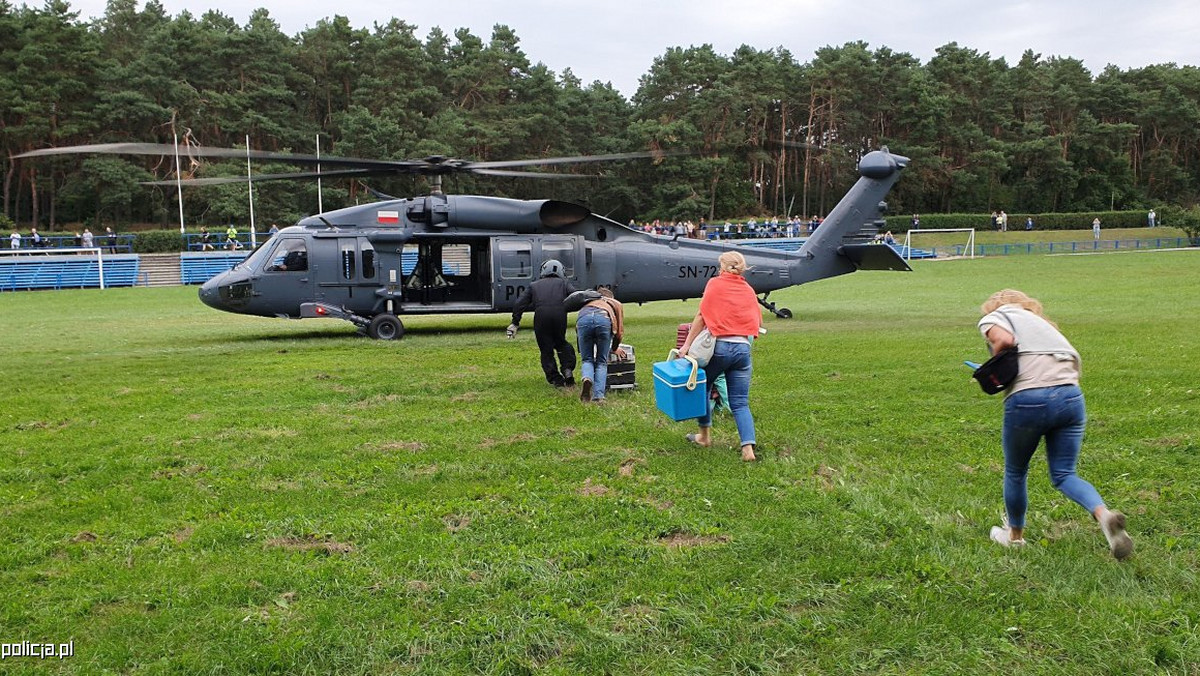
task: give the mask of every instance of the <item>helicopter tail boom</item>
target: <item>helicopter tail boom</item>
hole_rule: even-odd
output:
[[[908,165],[909,158],[890,153],[886,147],[863,156],[859,164],[860,178],[798,251],[802,264],[796,264],[795,275],[798,283],[844,274],[860,269],[911,270],[890,247],[874,245],[846,244],[844,238],[858,232],[864,225],[879,219],[886,210],[884,198],[898,179],[901,171]]]

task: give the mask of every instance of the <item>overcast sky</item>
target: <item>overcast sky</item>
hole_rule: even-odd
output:
[[[440,26],[448,35],[461,26],[487,41],[495,23],[512,27],[531,63],[541,62],[557,73],[568,67],[587,85],[594,81],[608,82],[630,98],[656,58],[668,48],[711,44],[717,53],[728,56],[743,43],[761,50],[784,46],[799,63],[810,62],[816,49],[862,39],[873,49],[884,46],[928,62],[939,46],[954,42],[1015,64],[1027,48],[1043,56],[1077,57],[1096,75],[1109,63],[1124,69],[1159,63],[1200,66],[1200,9],[1194,0],[988,0],[663,0],[353,0],[346,5],[314,0],[161,0],[171,17],[186,9],[198,17],[213,8],[245,25],[253,8],[265,7],[287,35],[294,35],[337,13],[346,16],[354,27],[369,28],[394,16],[416,26],[416,36],[423,40],[432,26]],[[103,15],[106,0],[68,0],[82,19]]]

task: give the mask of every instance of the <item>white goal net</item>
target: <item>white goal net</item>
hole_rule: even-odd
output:
[[[907,260],[911,260],[913,256],[916,236],[922,236],[935,233],[961,233],[966,235],[961,239],[952,235],[940,235],[934,238],[927,249],[918,251],[917,257],[937,257],[950,256],[974,258],[975,242],[975,228],[952,229],[922,229],[910,230],[906,232],[903,244],[903,255]]]

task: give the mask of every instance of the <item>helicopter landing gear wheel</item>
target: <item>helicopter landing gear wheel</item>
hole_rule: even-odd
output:
[[[767,302],[765,293],[763,297],[758,298],[758,303],[763,307],[779,318],[784,319],[790,319],[793,315],[789,308],[777,308],[774,302]]]
[[[399,340],[404,335],[404,327],[400,320],[395,316],[389,313],[383,313],[373,317],[367,328],[367,335],[374,339],[383,340]]]

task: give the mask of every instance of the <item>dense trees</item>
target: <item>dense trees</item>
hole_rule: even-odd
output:
[[[315,152],[361,157],[402,158],[439,154],[490,160],[654,149],[679,153],[664,161],[588,167],[606,178],[568,181],[455,178],[448,189],[522,197],[555,197],[578,201],[617,218],[722,218],[756,213],[825,214],[854,179],[856,161],[865,152],[884,144],[914,160],[891,200],[898,212],[1067,211],[1195,204],[1200,198],[1200,68],[1170,64],[1123,71],[1111,66],[1094,77],[1078,60],[1025,53],[1016,65],[950,42],[925,64],[906,54],[857,42],[821,48],[804,64],[783,47],[761,51],[745,45],[726,57],[708,45],[668,49],[650,65],[631,101],[604,83],[583,84],[570,70],[555,74],[523,52],[516,31],[498,24],[486,39],[461,28],[450,36],[435,28],[422,38],[401,18],[359,29],[337,15],[289,38],[263,8],[253,12],[244,26],[217,11],[169,17],[158,0],[110,0],[104,17],[84,24],[65,0],[47,0],[40,9],[0,4],[0,158],[2,213],[20,224],[53,228],[69,222],[169,222],[175,220],[174,189],[142,187],[141,181],[174,177],[173,161],[104,157],[24,161],[12,157],[32,148],[128,140],[228,146]],[[227,185],[187,189],[184,200],[189,221],[246,221],[245,187]],[[318,209],[315,184],[256,185],[256,213],[284,223]],[[364,197],[358,183],[325,181],[321,194],[327,211]],[[233,161],[181,167],[187,176],[244,174],[246,164]],[[427,189],[418,178],[374,180],[371,186],[389,194],[414,194]],[[256,172],[288,171],[282,167],[255,167]]]

